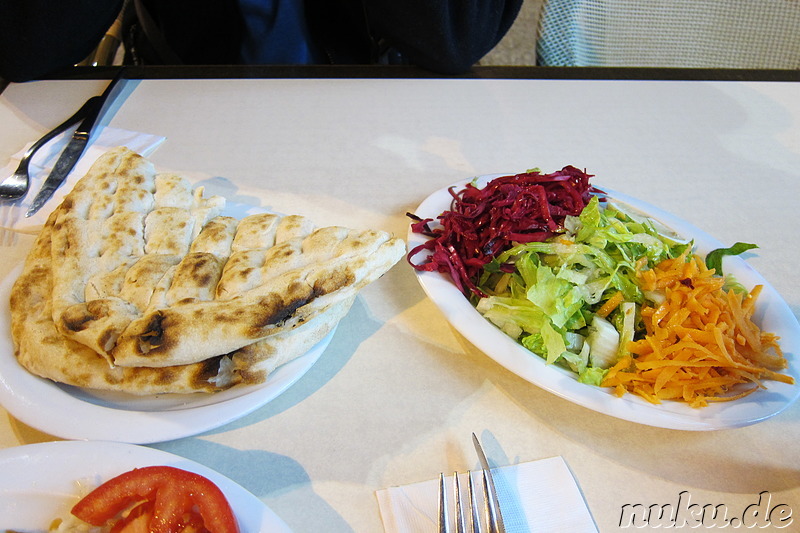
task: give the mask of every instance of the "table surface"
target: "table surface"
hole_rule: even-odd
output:
[[[800,316],[800,272],[797,268],[800,184],[800,82],[784,81],[656,79],[372,78],[325,77],[173,79],[160,76],[134,81],[107,123],[114,127],[166,136],[167,140],[150,158],[158,169],[177,171],[237,201],[310,217],[318,223],[382,229],[404,237],[409,229],[407,215],[430,193],[450,183],[481,174],[579,166],[596,176],[593,182],[658,206],[726,243],[753,242],[760,246],[747,260],[782,296],[796,317]],[[403,261],[361,293],[318,363],[284,394],[246,417],[201,435],[151,445],[204,464],[228,476],[260,498],[296,531],[382,531],[375,491],[477,466],[469,434],[489,436],[487,451],[496,463],[516,463],[562,455],[576,477],[601,532],[617,530],[622,506],[628,503],[667,504],[688,490],[693,501],[743,509],[768,490],[773,501],[800,510],[800,406],[795,404],[771,419],[743,428],[703,432],[671,430],[632,423],[586,409],[536,387],[498,365],[456,332],[421,289],[411,268]],[[0,96],[0,160],[5,160],[69,115],[107,83],[101,79],[59,79],[9,85]],[[0,448],[59,439],[20,422],[0,408]],[[0,276],[6,277],[24,256],[31,239],[24,236],[0,258]]]

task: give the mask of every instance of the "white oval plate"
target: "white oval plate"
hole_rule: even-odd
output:
[[[170,453],[141,446],[109,442],[60,441],[26,445],[0,450],[0,514],[0,530],[31,531],[47,531],[53,518],[68,516],[69,510],[79,499],[82,485],[86,492],[113,477],[135,468],[153,465],[168,465],[201,474],[217,484],[226,496],[237,518],[242,533],[254,533],[263,531],[289,533],[289,527],[257,497],[226,477],[202,465]]]
[[[745,426],[762,421],[779,413],[793,403],[800,394],[800,386],[770,381],[765,382],[767,389],[758,391],[740,400],[712,403],[707,407],[695,409],[684,403],[672,401],[655,405],[629,393],[620,398],[613,395],[610,389],[579,383],[573,373],[554,365],[547,365],[543,359],[531,353],[493,325],[478,312],[452,283],[450,276],[442,273],[417,271],[418,280],[425,292],[440,309],[453,327],[484,353],[515,374],[549,392],[590,409],[625,420],[658,427],[683,430],[713,430]],[[726,257],[724,269],[749,289],[761,283],[764,287],[758,301],[755,319],[763,330],[779,334],[781,347],[789,361],[788,373],[800,382],[800,325],[788,306],[769,283],[739,257]],[[622,194],[603,189],[613,200],[620,201],[667,226],[683,237],[694,239],[697,251],[703,255],[723,244],[695,227],[658,208]],[[433,219],[451,207],[450,186],[459,190],[473,180],[464,180],[435,192],[422,202],[415,213],[419,217]],[[428,238],[408,230],[408,251],[425,242]],[[475,186],[482,187],[491,179],[503,174],[481,176]],[[424,258],[422,252],[413,261],[419,264]]]
[[[0,404],[17,419],[39,430],[64,439],[110,441],[140,444],[162,442],[199,434],[222,426],[252,412],[277,397],[303,376],[319,358],[332,339],[335,329],[305,354],[277,368],[263,384],[236,387],[213,394],[170,394],[146,396],[87,390],[58,383],[31,374],[18,363],[13,353],[8,303],[11,287],[21,271],[21,265],[0,284],[0,302],[4,302],[0,318]]]

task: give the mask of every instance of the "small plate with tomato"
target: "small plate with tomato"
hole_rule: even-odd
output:
[[[151,520],[156,507],[161,515],[173,517],[162,522],[182,521],[192,531],[208,531],[212,533],[257,532],[287,533],[291,530],[279,517],[254,495],[230,479],[207,467],[167,452],[141,446],[122,443],[87,441],[59,441],[20,446],[0,451],[0,530],[29,531],[50,531],[55,521],[70,516],[72,510],[77,510],[81,517],[105,523],[106,519],[117,516],[120,509],[129,507],[136,502],[133,510],[116,526],[118,531],[132,532],[153,530]]]

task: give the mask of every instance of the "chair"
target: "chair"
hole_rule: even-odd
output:
[[[594,66],[783,69],[800,69],[800,0],[545,0],[540,14],[537,47],[537,64],[545,66]]]

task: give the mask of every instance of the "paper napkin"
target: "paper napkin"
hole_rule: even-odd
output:
[[[496,486],[507,533],[533,533],[537,532],[558,533],[597,533],[598,530],[574,477],[561,456],[546,459],[491,469]],[[428,481],[380,490],[376,493],[384,526],[386,533],[437,533],[438,499],[438,478]],[[449,504],[453,506],[452,475],[447,479]],[[462,492],[466,496],[467,480],[465,472],[459,476]],[[472,473],[477,488],[480,477],[480,471]]]
[[[83,177],[98,157],[110,149],[120,146],[125,146],[147,158],[165,139],[165,137],[113,128],[105,127],[91,140],[84,153],[66,179],[44,206],[35,214],[28,219],[24,216],[32,202],[71,136],[71,132],[65,133],[54,139],[41,148],[33,158],[30,165],[31,186],[26,196],[15,202],[0,202],[0,228],[26,233],[34,233],[40,230],[49,215],[61,202],[63,198],[73,187],[78,180]],[[31,143],[13,156],[8,164],[0,173],[0,181],[15,171],[22,156]]]

